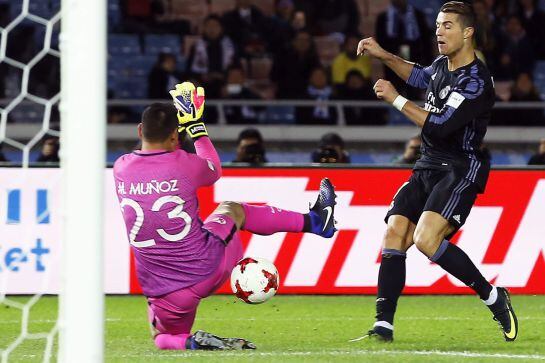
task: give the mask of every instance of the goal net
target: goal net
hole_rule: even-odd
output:
[[[0,0],[0,225],[0,329],[0,362],[27,361],[98,362],[103,360],[104,311],[102,278],[102,223],[103,179],[105,162],[106,76],[106,1],[66,0]],[[52,153],[42,141],[60,137],[60,168],[34,168],[33,162],[40,153]]]

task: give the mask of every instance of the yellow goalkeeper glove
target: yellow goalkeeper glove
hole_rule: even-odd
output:
[[[204,89],[201,86],[196,88],[194,84],[190,82],[185,82],[176,85],[175,89],[169,92],[173,99],[174,105],[178,111],[177,115],[179,123],[178,131],[181,133],[185,131],[193,140],[203,136],[208,136],[208,134],[205,126],[201,119],[204,111],[205,97]]]

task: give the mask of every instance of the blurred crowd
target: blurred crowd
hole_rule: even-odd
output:
[[[381,76],[394,82],[399,91],[413,99],[422,99],[422,91],[408,87],[388,69],[365,56],[357,57],[355,53],[358,41],[371,29],[380,44],[388,51],[421,64],[430,64],[436,55],[434,17],[442,1],[417,1],[397,0],[383,1],[388,6],[374,18],[361,16],[370,5],[368,0],[274,0],[270,9],[262,5],[271,2],[246,0],[223,1],[233,7],[214,7],[211,0],[208,12],[201,14],[203,21],[187,20],[187,14],[176,14],[175,0],[121,0],[123,20],[116,31],[144,33],[155,32],[175,33],[184,41],[177,54],[160,53],[148,79],[148,98],[163,98],[167,90],[180,79],[189,79],[205,86],[210,99],[256,100],[263,99],[320,100],[376,100],[371,86]],[[540,101],[545,89],[545,13],[539,6],[538,0],[473,0],[478,24],[475,39],[478,55],[490,68],[497,84],[498,101]],[[542,109],[517,110],[496,112],[492,125],[545,126]],[[388,123],[390,115],[387,109],[375,108],[345,107],[344,117],[348,125],[382,125]],[[335,124],[337,119],[337,108],[317,106],[313,107],[297,107],[290,117],[298,124]],[[249,124],[271,120],[265,107],[225,107],[225,116],[228,123]],[[207,120],[214,123],[218,117],[215,109],[210,109]]]
[[[133,45],[141,49],[155,45],[145,37],[153,35],[158,43],[162,39],[177,39],[172,48],[156,43],[157,51],[147,54],[153,62],[136,71],[143,83],[118,83],[121,87],[108,87],[109,99],[130,98],[122,90],[138,88],[140,98],[164,99],[169,89],[182,80],[190,80],[204,86],[209,100],[253,100],[377,101],[371,86],[381,76],[392,81],[401,93],[415,100],[422,99],[423,92],[408,87],[390,71],[366,56],[357,57],[355,53],[359,39],[372,34],[385,49],[404,58],[426,65],[436,57],[434,19],[442,0],[196,0],[109,0],[109,38],[117,36],[128,41],[120,46],[127,48]],[[498,101],[524,102],[541,101],[545,88],[545,0],[472,0],[478,22],[475,40],[479,56],[488,66],[494,76]],[[225,105],[221,117],[231,124],[292,123],[314,125],[336,125],[340,109],[329,104],[287,107],[267,103],[256,106]],[[23,23],[10,31],[6,44],[6,56],[22,63],[28,63],[38,52],[43,42],[43,31],[29,23]],[[34,95],[48,99],[59,92],[59,62],[57,57],[48,54],[30,69],[28,91]],[[352,104],[341,108],[346,125],[379,125],[392,124],[392,117],[400,115],[388,108],[364,107]],[[491,125],[510,126],[545,126],[544,108],[494,109]],[[310,157],[313,162],[350,162],[350,157],[341,138],[335,134],[325,135]],[[108,113],[108,123],[135,123],[142,109],[123,106],[110,106]],[[0,99],[10,99],[10,79],[23,79],[21,70],[0,62]],[[238,161],[248,162],[240,151],[245,139],[260,140],[250,144],[250,154],[266,160],[263,138],[250,129],[249,136],[239,138]],[[413,163],[420,141],[416,136],[408,141],[405,152],[392,162]],[[0,0],[0,28],[8,25],[15,0]],[[206,122],[215,123],[221,115],[216,107],[207,107]],[[58,23],[53,29],[52,49],[58,49]],[[124,56],[109,45],[110,61]],[[133,52],[125,60],[131,68],[138,58]],[[58,112],[55,106],[50,117],[53,122],[58,121]],[[537,153],[532,163],[543,161]],[[11,122],[20,122],[11,116],[14,112],[7,115]]]
[[[310,162],[320,164],[351,164],[351,159],[350,154],[342,137],[333,131],[322,135],[315,149],[311,153],[308,160]],[[231,162],[234,163],[246,163],[255,166],[268,162],[266,155],[266,148],[265,141],[259,130],[252,128],[248,128],[241,131],[237,139],[236,156]],[[409,138],[406,143],[402,153],[390,160],[390,164],[402,166],[411,165],[415,164],[421,155],[421,145],[422,141],[420,135],[416,135]],[[527,165],[545,165],[545,138],[541,138],[535,152],[529,159]],[[484,156],[491,160],[492,156],[487,146],[483,144],[481,150]]]

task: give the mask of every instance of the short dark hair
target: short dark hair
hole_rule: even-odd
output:
[[[448,1],[441,7],[440,12],[449,13],[454,13],[458,15],[461,23],[464,28],[471,27],[475,28],[476,18],[472,5],[465,2],[459,1]]]
[[[242,130],[239,135],[237,141],[239,144],[242,139],[248,139],[252,138],[257,140],[261,145],[263,142],[263,138],[261,134],[258,129],[252,128],[247,128],[243,130]]]
[[[144,140],[151,142],[164,142],[178,126],[178,121],[176,115],[176,109],[171,103],[153,103],[145,109],[142,115],[142,132]]]
[[[320,140],[319,145],[321,147],[334,146],[338,146],[342,148],[344,148],[345,144],[344,141],[340,135],[336,133],[330,132],[332,133],[327,133],[322,136]]]
[[[158,63],[162,63],[166,61],[166,60],[170,58],[170,59],[174,59],[175,62],[176,60],[176,58],[174,54],[166,52],[160,52],[158,56]]]

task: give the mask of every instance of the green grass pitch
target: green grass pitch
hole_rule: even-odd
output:
[[[158,351],[152,343],[146,318],[144,297],[135,296],[111,296],[106,298],[106,362],[171,362],[178,361],[205,362],[238,362],[242,361],[273,362],[456,362],[464,361],[481,362],[527,362],[545,361],[545,296],[513,296],[513,303],[519,319],[520,329],[518,341],[511,343],[505,342],[496,324],[483,304],[475,296],[403,296],[400,301],[396,322],[395,342],[388,344],[367,341],[347,342],[353,338],[360,336],[373,324],[374,296],[278,296],[263,305],[247,305],[230,296],[214,296],[201,303],[194,327],[224,336],[240,336],[253,341],[259,349],[255,351],[229,352],[202,352]],[[44,297],[31,309],[29,333],[45,331],[53,326],[56,317],[57,299],[53,297]],[[21,327],[21,310],[0,305],[0,350],[16,339]],[[25,340],[10,356],[9,362],[42,362],[45,340]],[[24,302],[25,298],[17,297],[16,301]]]

